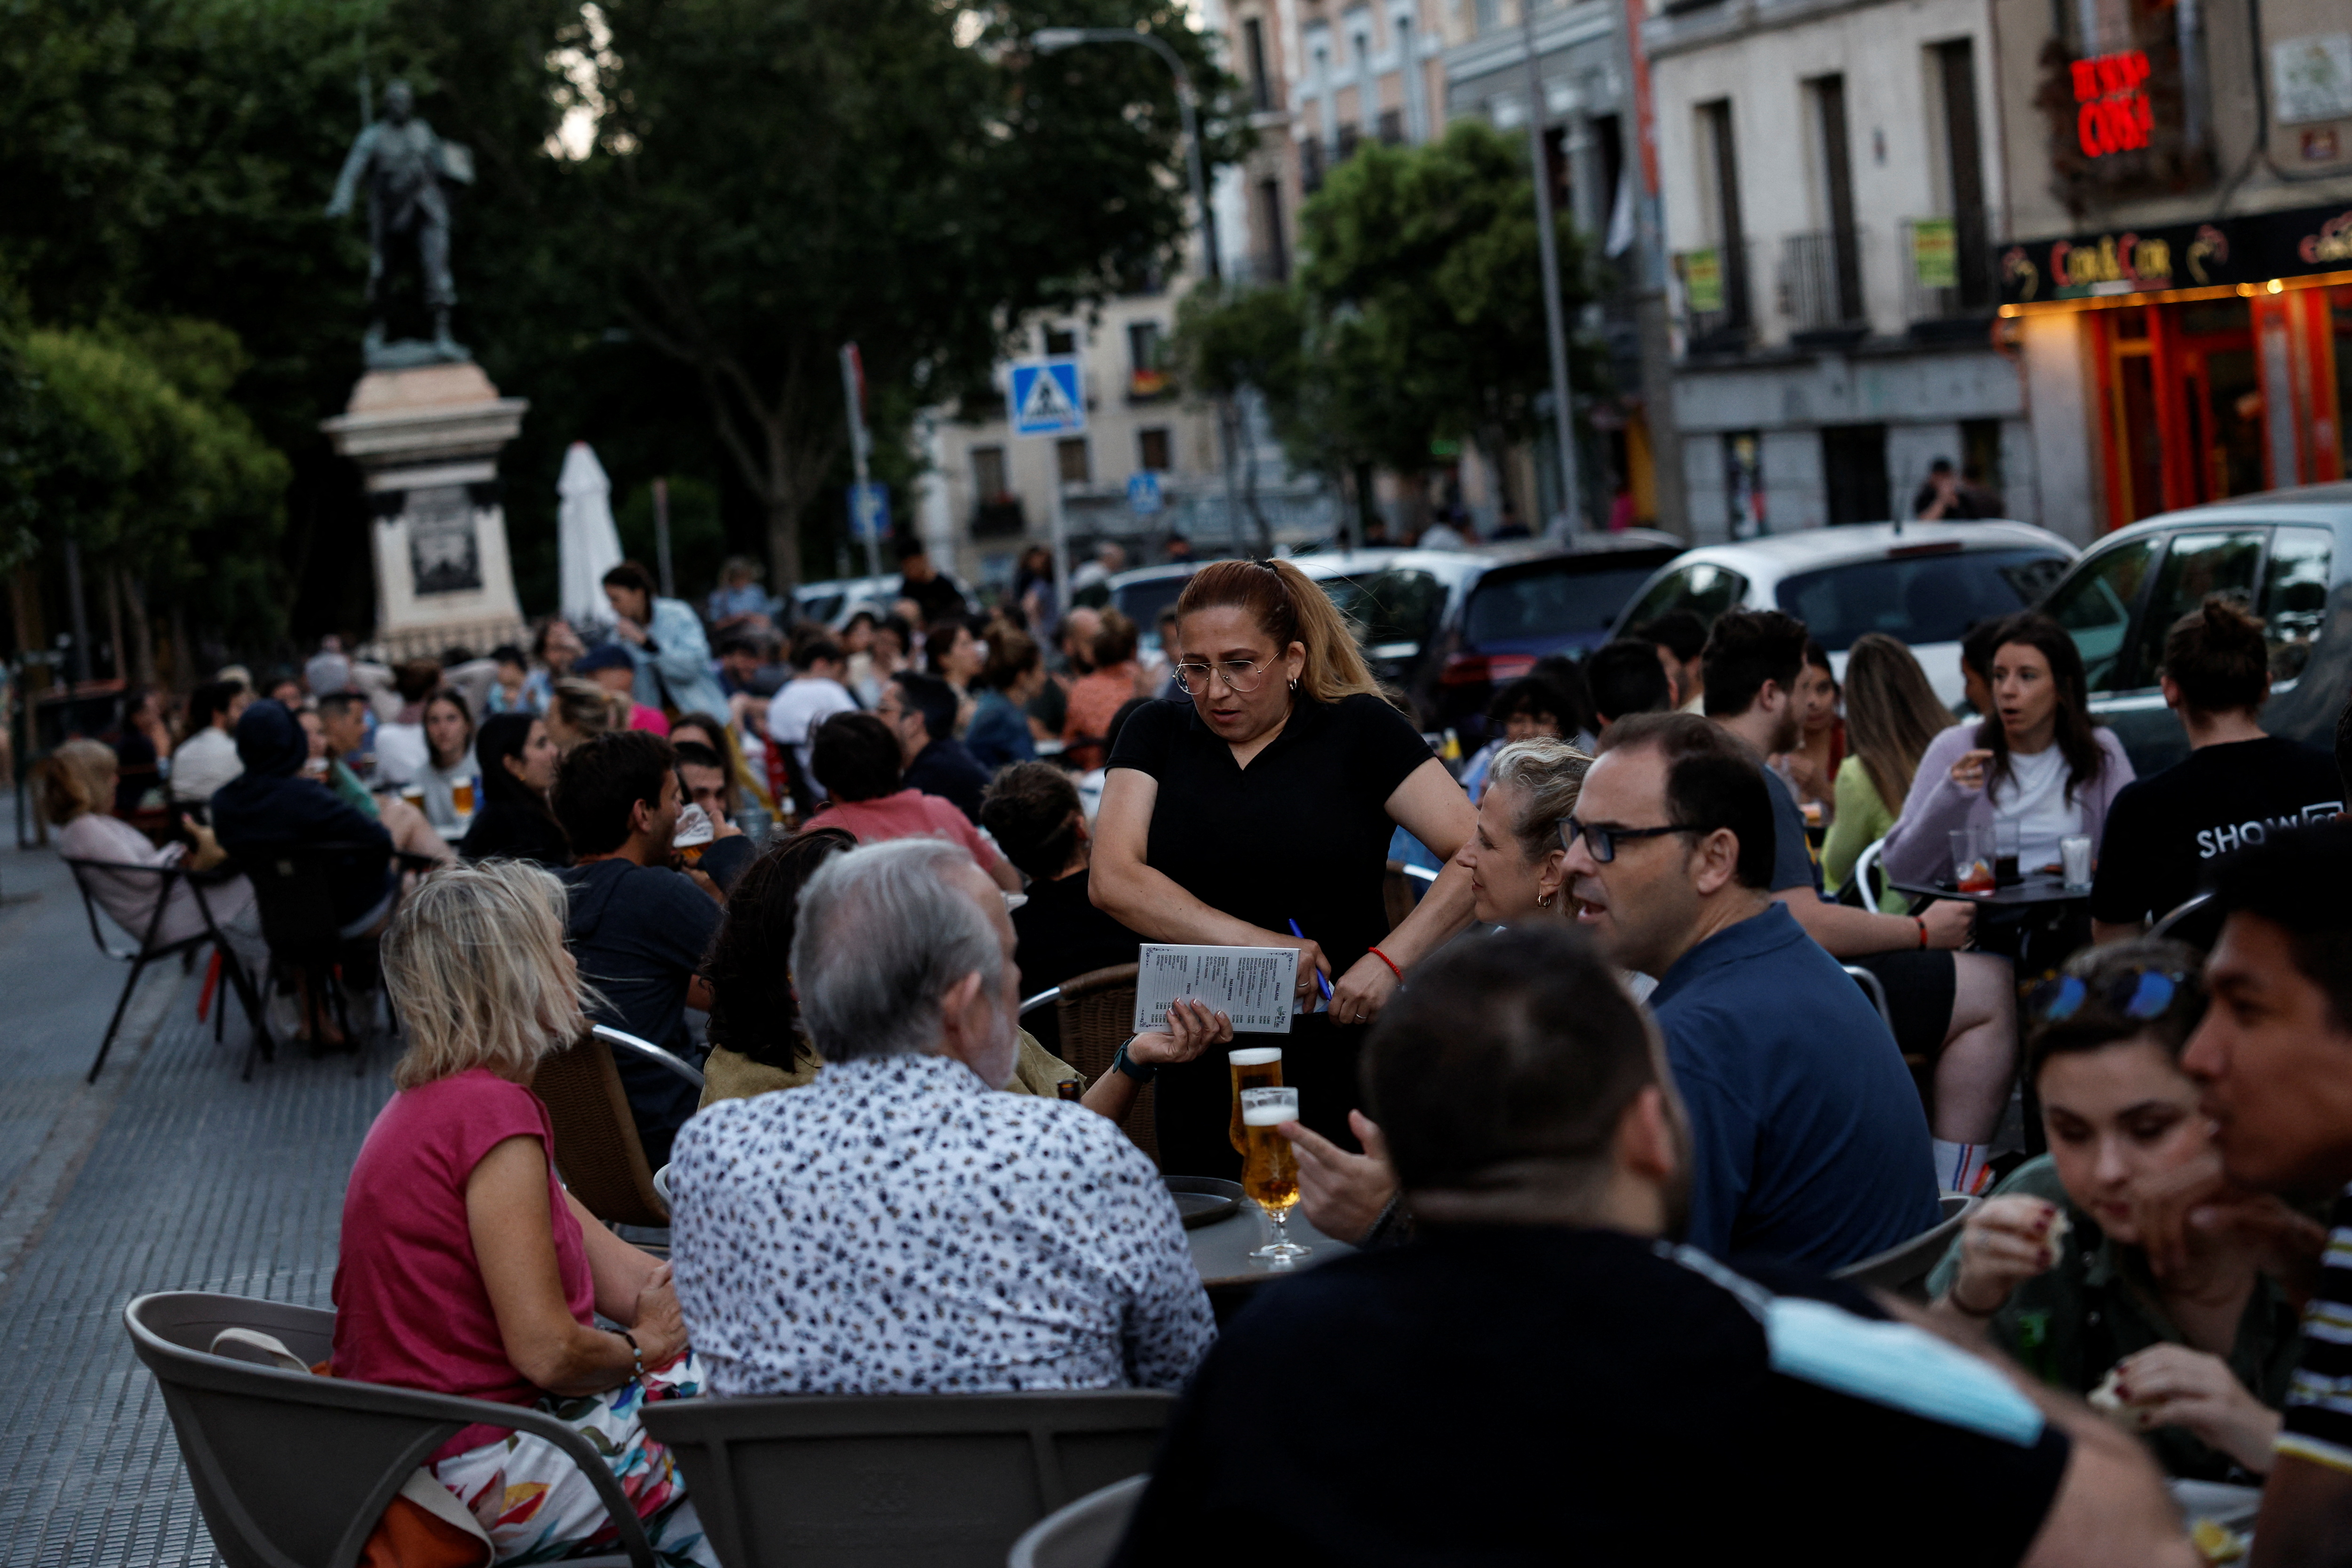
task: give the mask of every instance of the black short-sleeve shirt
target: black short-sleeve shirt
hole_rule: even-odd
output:
[[[1287,1565],[1732,1564],[1768,1560],[1953,1567],[2014,1563],[2039,1531],[2055,1497],[2072,1447],[1994,1368],[1913,1329],[1874,1320],[1878,1309],[1850,1289],[1756,1265],[1731,1270],[1617,1232],[1525,1227],[1428,1233],[1407,1246],[1355,1254],[1263,1289],[1225,1329],[1184,1395],[1116,1561],[1125,1568],[1158,1568],[1244,1559]]]
[[[2241,848],[2263,841],[2268,834],[2334,817],[2343,807],[2344,788],[2332,756],[2283,737],[2268,737],[2202,747],[2177,764],[2126,786],[2116,794],[2106,817],[2090,907],[2094,918],[2120,925],[2160,917],[2210,883],[2221,861]]]
[[[1387,935],[1382,881],[1393,826],[1385,804],[1401,782],[1432,756],[1426,743],[1405,717],[1379,697],[1355,694],[1326,706],[1300,694],[1283,732],[1244,768],[1188,701],[1160,699],[1135,713],[1121,731],[1108,767],[1133,768],[1154,777],[1159,786],[1149,837],[1146,862],[1209,906],[1273,932],[1286,932],[1291,920],[1324,950],[1337,977]]]

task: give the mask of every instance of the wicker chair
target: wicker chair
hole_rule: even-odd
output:
[[[661,1065],[699,1087],[704,1075],[666,1050],[619,1030],[598,1024],[572,1047],[541,1058],[531,1087],[547,1107],[556,1140],[555,1161],[566,1186],[594,1216],[607,1223],[659,1228],[669,1225],[668,1209],[654,1180],[614,1057],[614,1049],[626,1050]]]
[[[1131,963],[1097,969],[1064,981],[1055,1000],[1062,1056],[1091,1082],[1110,1070],[1119,1046],[1133,1034],[1138,965]],[[1159,1165],[1154,1119],[1155,1090],[1145,1084],[1120,1124],[1132,1141]]]

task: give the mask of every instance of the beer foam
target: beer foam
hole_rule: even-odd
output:
[[[1229,1064],[1237,1067],[1255,1066],[1280,1062],[1283,1054],[1280,1048],[1253,1048],[1228,1051]]]
[[[1297,1113],[1294,1104],[1279,1104],[1244,1107],[1243,1114],[1244,1125],[1272,1127],[1297,1119]]]

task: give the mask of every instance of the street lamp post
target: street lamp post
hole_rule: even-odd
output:
[[[1038,54],[1046,55],[1089,43],[1130,44],[1149,47],[1170,69],[1174,78],[1186,151],[1188,182],[1202,235],[1207,274],[1212,283],[1223,283],[1213,211],[1209,203],[1197,118],[1196,97],[1190,75],[1181,57],[1168,43],[1152,34],[1130,29],[1102,27],[1046,27],[1031,33],[1028,42]],[[1238,537],[1239,511],[1234,473],[1233,423],[1227,400],[1218,399],[1217,417],[1221,464],[1223,471],[1229,535]]]
[[[1561,306],[1559,262],[1549,183],[1549,170],[1543,133],[1544,100],[1534,23],[1535,0],[1518,0],[1529,96],[1527,118],[1536,207],[1556,436],[1559,451],[1559,478],[1566,530],[1571,538],[1579,530],[1578,458],[1574,444],[1571,399]]]

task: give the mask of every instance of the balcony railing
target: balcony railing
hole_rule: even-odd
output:
[[[1790,321],[1792,335],[1840,331],[1866,327],[1867,319],[1863,285],[1862,258],[1865,235],[1860,228],[1835,228],[1784,235],[1781,244],[1778,281],[1780,313]]]
[[[1906,319],[1916,323],[1973,318],[1990,310],[1996,303],[1992,259],[1996,231],[1986,209],[1973,207],[1948,215],[1911,218],[1900,225],[1904,250],[1897,268],[1903,279]]]

